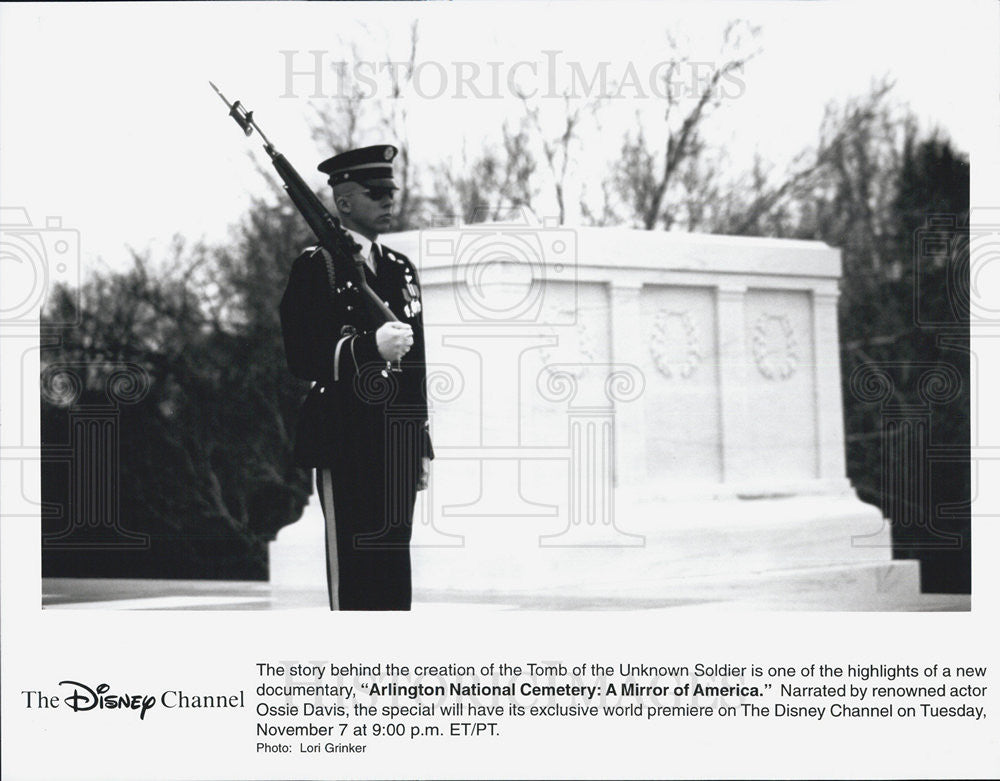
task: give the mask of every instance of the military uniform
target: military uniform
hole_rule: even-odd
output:
[[[420,285],[415,268],[406,256],[383,246],[375,273],[360,264],[332,279],[325,249],[309,248],[294,261],[280,309],[286,357],[293,375],[315,382],[302,407],[296,433],[295,458],[297,465],[316,468],[317,488],[326,521],[327,573],[331,609],[375,610],[411,608],[410,544],[413,510],[423,457],[433,458],[428,428],[425,356]],[[372,313],[360,284],[362,273],[369,287],[384,301],[399,320],[413,328],[413,344],[393,372],[378,352],[375,333],[385,320]]]

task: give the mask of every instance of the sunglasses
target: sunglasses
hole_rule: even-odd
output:
[[[367,197],[374,201],[379,201],[394,195],[396,189],[389,187],[372,187],[370,188],[365,188],[363,191]]]

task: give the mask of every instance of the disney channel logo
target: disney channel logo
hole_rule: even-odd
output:
[[[111,686],[106,683],[99,684],[95,689],[77,681],[65,680],[58,682],[60,686],[66,685],[74,687],[71,694],[63,698],[63,702],[74,712],[89,711],[96,708],[109,710],[118,709],[138,710],[140,720],[144,719],[146,712],[156,704],[157,697],[147,694],[109,694]]]
[[[27,708],[56,709],[64,706],[74,712],[101,710],[130,710],[138,713],[140,719],[144,719],[147,711],[158,704],[169,710],[178,709],[242,709],[246,707],[244,690],[225,692],[205,692],[191,693],[177,689],[165,690],[158,697],[152,694],[112,693],[110,683],[101,683],[94,688],[75,680],[61,680],[58,686],[71,687],[70,693],[63,697],[48,694],[40,690],[22,690]]]

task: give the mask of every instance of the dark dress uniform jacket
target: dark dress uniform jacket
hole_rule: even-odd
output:
[[[296,433],[295,461],[300,466],[331,470],[339,552],[343,609],[409,608],[410,597],[409,545],[414,504],[422,457],[434,457],[427,429],[426,372],[421,293],[415,268],[408,258],[383,246],[376,277],[363,267],[369,286],[385,301],[399,320],[413,327],[414,344],[401,361],[402,372],[389,372],[377,349],[375,333],[384,320],[373,312],[358,284],[359,269],[352,265],[331,284],[324,250],[308,248],[294,261],[280,310],[286,357],[291,373],[314,383],[302,407]]]

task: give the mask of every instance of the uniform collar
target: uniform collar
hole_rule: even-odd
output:
[[[379,252],[382,253],[383,249],[376,239],[374,242],[357,232],[348,228],[344,228],[361,247],[360,253],[362,258],[366,263],[370,255],[372,245],[375,244],[379,247]]]

